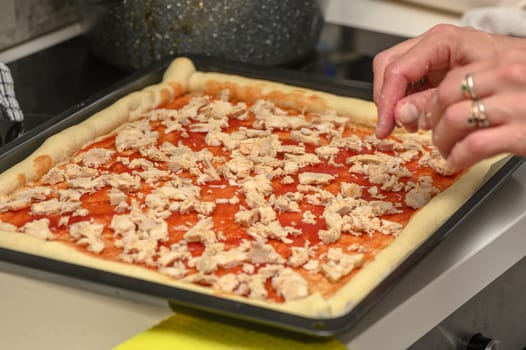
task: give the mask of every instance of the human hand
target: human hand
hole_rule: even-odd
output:
[[[468,167],[483,159],[502,153],[511,153],[517,155],[526,156],[526,48],[517,47],[502,51],[491,57],[460,67],[449,72],[437,88],[427,105],[428,117],[420,123],[423,129],[433,129],[433,143],[452,167],[460,169]],[[472,75],[475,99],[467,99],[461,88],[463,81],[468,74]],[[486,118],[485,122],[468,122],[477,112],[479,117]]]
[[[465,99],[460,87],[466,74],[487,67],[497,67],[497,63],[510,48],[519,51],[526,49],[525,40],[508,37],[493,35],[468,28],[463,28],[447,25],[440,25],[418,37],[402,43],[377,55],[373,65],[375,75],[374,82],[374,99],[378,107],[379,118],[376,132],[379,139],[388,136],[396,122],[410,131],[416,131],[419,127],[425,129],[433,129],[435,144],[453,167],[464,168],[483,158],[498,153],[496,145],[492,148],[482,141],[477,141],[481,131],[491,131],[464,127],[471,114],[471,101]],[[500,65],[500,71],[489,74],[491,80],[485,81],[487,86],[495,86],[495,90],[487,93],[493,95],[502,89],[501,85],[505,85],[512,89],[521,82],[502,81],[500,74],[505,75],[506,65]],[[520,152],[517,145],[510,149],[504,151]],[[424,81],[425,84],[415,88],[414,83]],[[499,86],[492,83],[501,78]],[[487,96],[477,92],[478,97],[482,98]],[[460,119],[466,123],[461,128]],[[484,143],[482,147],[472,142]],[[488,107],[485,115],[490,114]],[[432,118],[424,118],[426,114]],[[526,56],[526,51],[522,55]]]

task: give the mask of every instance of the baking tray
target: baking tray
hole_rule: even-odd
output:
[[[218,316],[225,316],[234,322],[247,320],[260,325],[289,330],[317,336],[330,336],[342,333],[352,328],[371,308],[388,295],[389,291],[420,261],[435,247],[454,230],[457,225],[462,221],[492,194],[520,165],[525,159],[517,157],[511,157],[499,164],[467,202],[406,259],[385,278],[356,306],[346,314],[332,318],[312,318],[295,315],[210,295],[203,294],[69,263],[2,248],[0,248],[0,260],[10,263],[46,271],[95,283],[105,287],[112,287],[166,299],[176,309]],[[4,171],[29,155],[48,137],[82,121],[129,93],[160,81],[170,59],[132,75],[115,86],[109,88],[44,123],[0,149],[0,172]],[[364,82],[341,80],[320,76],[307,75],[300,72],[274,68],[265,68],[190,55],[198,70],[229,73],[281,82],[345,96],[351,96],[370,100],[372,96],[372,85]]]

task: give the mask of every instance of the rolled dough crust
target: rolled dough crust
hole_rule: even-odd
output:
[[[49,138],[29,157],[0,175],[0,194],[8,194],[27,183],[36,180],[56,164],[66,160],[85,145],[112,132],[121,125],[185,93],[203,93],[214,94],[228,88],[235,98],[249,102],[261,98],[270,99],[280,107],[293,108],[316,113],[330,108],[343,116],[347,116],[352,123],[373,127],[376,121],[376,109],[373,103],[355,98],[345,97],[278,83],[225,74],[198,72],[188,58],[177,58],[167,69],[161,83],[127,95],[83,122]],[[303,300],[281,303],[254,300],[231,295],[221,295],[211,289],[171,278],[151,270],[133,265],[101,259],[93,255],[83,253],[74,248],[59,242],[43,241],[27,235],[0,232],[0,247],[97,269],[206,294],[312,318],[331,318],[340,316],[350,311],[380,282],[444,223],[473,194],[483,181],[491,166],[504,156],[500,156],[477,164],[459,178],[450,188],[434,197],[431,201],[414,215],[397,239],[362,268],[344,287],[327,299],[318,294],[314,294]]]

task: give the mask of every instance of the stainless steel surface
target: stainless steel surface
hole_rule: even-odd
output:
[[[113,64],[128,69],[135,69],[145,67],[165,57],[180,54],[199,54],[238,61],[255,63],[265,65],[276,65],[290,62],[305,57],[315,46],[323,24],[323,15],[317,0],[165,0],[107,1],[77,0],[80,15],[89,37],[95,54]]]
[[[413,345],[410,350],[438,349],[471,350],[510,350],[526,348],[526,334],[524,330],[524,321],[526,317],[526,259],[525,257],[444,320],[436,327],[429,332]]]

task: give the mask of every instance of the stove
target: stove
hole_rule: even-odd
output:
[[[86,39],[80,36],[7,64],[11,71],[15,87],[15,93],[24,114],[23,131],[27,132],[43,122],[81,102],[96,93],[108,87],[129,75],[131,73],[122,71],[109,65],[90,54]]]
[[[96,94],[108,89],[133,73],[113,66],[92,54],[89,48],[87,38],[81,35],[31,55],[9,63],[15,86],[16,95],[25,117],[23,124],[9,129],[10,133],[1,139],[5,142],[13,140],[17,135],[29,131],[45,121],[75,106]],[[356,36],[366,31],[333,24],[325,24],[319,43],[315,51],[303,59],[284,65],[280,68],[302,71],[306,74],[324,75],[344,79],[372,82],[372,63],[373,55],[365,53],[354,45]],[[391,42],[404,40],[385,34],[374,34],[389,37]],[[6,126],[1,130],[8,130]]]

